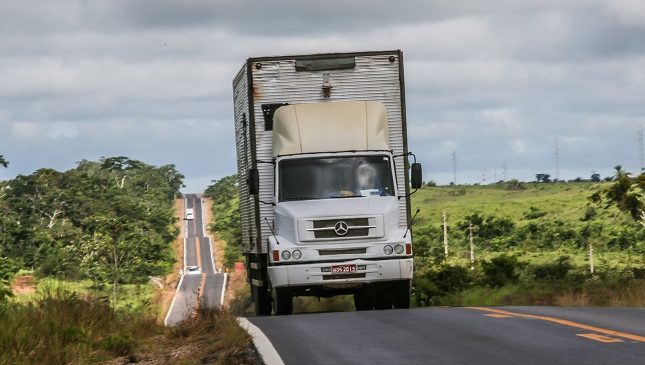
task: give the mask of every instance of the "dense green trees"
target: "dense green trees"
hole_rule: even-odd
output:
[[[213,221],[209,226],[212,231],[217,233],[221,239],[224,239],[227,243],[224,254],[225,267],[231,268],[236,261],[240,261],[242,256],[241,238],[239,197],[237,179],[237,175],[235,174],[214,181],[206,190],[204,194],[207,197],[213,199]]]
[[[147,281],[147,276],[164,274],[172,266],[172,256],[169,244],[176,236],[173,202],[182,184],[183,177],[172,164],[158,167],[125,157],[101,158],[98,162],[81,160],[76,168],[63,172],[45,168],[1,183],[2,193],[0,200],[0,258],[11,260],[20,267],[34,269],[38,274],[75,279],[85,278],[115,284]]]

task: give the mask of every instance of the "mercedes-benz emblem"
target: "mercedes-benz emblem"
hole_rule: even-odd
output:
[[[347,234],[349,230],[348,224],[344,221],[338,221],[334,226],[334,232],[339,236],[343,236]]]

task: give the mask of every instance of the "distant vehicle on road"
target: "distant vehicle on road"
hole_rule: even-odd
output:
[[[198,266],[187,266],[186,273],[187,274],[199,274],[200,272],[200,270]]]
[[[194,210],[191,208],[187,208],[185,214],[185,219],[188,220],[193,220],[194,218]]]
[[[402,51],[367,52],[250,58],[234,79],[234,105],[242,242],[246,254],[248,279],[257,315],[291,314],[293,296],[329,297],[353,293],[356,309],[363,310],[409,307],[413,264],[410,203],[411,190],[421,187],[421,164],[407,160],[412,154],[408,152],[403,77]]]

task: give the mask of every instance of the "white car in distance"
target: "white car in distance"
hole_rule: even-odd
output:
[[[187,266],[186,270],[186,274],[199,274],[201,273],[199,267],[197,266]]]

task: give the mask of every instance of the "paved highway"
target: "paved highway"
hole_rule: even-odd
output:
[[[186,194],[185,199],[185,209],[194,209],[194,219],[184,221],[186,226],[186,235],[184,243],[184,264],[183,273],[178,288],[166,318],[165,325],[173,325],[189,317],[195,309],[199,300],[202,308],[215,308],[221,306],[226,283],[226,274],[219,273],[214,264],[210,239],[204,235],[204,225],[202,211],[202,201],[200,197],[194,194]],[[200,270],[193,272],[186,270],[191,266],[197,266]]]
[[[569,308],[547,307],[477,307],[473,308],[425,308],[402,310],[307,314],[273,317],[253,317],[247,319],[265,334],[285,364],[470,364],[645,364],[645,308]]]

